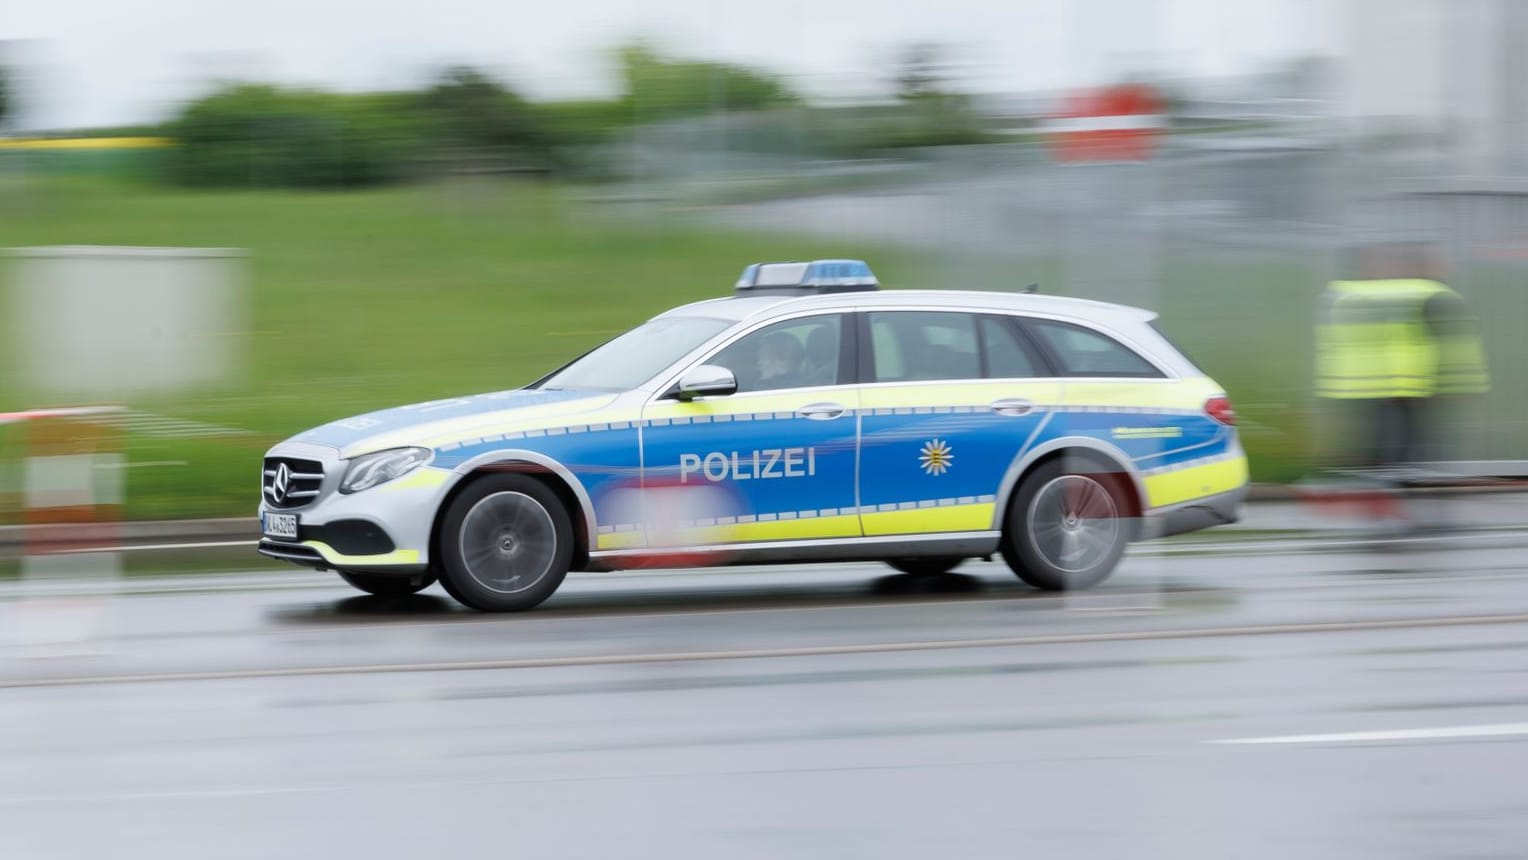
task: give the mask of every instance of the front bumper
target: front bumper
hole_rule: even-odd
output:
[[[263,522],[266,514],[294,514],[298,517],[297,539],[264,536],[257,548],[262,555],[315,568],[381,572],[413,572],[429,566],[429,544],[436,511],[454,478],[452,471],[425,466],[393,481],[356,493],[343,495],[338,489],[348,462],[340,458],[337,449],[301,443],[282,443],[271,450],[266,456],[297,458],[321,462],[325,473],[318,496],[303,506],[278,508],[262,495],[259,511]]]

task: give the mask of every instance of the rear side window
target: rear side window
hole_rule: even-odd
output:
[[[869,320],[875,367],[875,382],[894,382],[920,380],[981,379],[981,363],[978,351],[975,319],[970,313],[899,311],[869,313]]]
[[[1053,355],[1064,373],[1069,376],[1106,377],[1162,378],[1164,374],[1154,365],[1132,350],[1107,335],[1080,326],[1048,320],[1031,319],[1025,323]]]
[[[1021,334],[1011,320],[983,317],[979,323],[987,378],[1027,378],[1041,376],[1036,359],[1021,341]]]

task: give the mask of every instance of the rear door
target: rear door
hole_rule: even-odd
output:
[[[1004,315],[932,310],[865,311],[860,316],[862,385],[860,397],[860,524],[866,536],[984,531],[992,529],[996,496],[1008,467],[1033,444],[1049,414],[1047,407],[1061,400],[1062,383],[1013,318]]]

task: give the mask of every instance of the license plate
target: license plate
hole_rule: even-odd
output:
[[[296,514],[263,513],[262,518],[262,531],[265,536],[274,538],[297,539],[298,535],[298,518]]]

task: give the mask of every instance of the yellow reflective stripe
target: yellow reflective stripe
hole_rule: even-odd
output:
[[[309,540],[303,541],[303,545],[315,549],[327,561],[338,566],[378,566],[419,564],[421,555],[418,550],[408,549],[399,549],[386,554],[362,556],[344,555],[322,541]]]
[[[1020,397],[1032,400],[1039,406],[1116,406],[1140,409],[1200,409],[1208,398],[1225,392],[1223,387],[1208,377],[1137,380],[1070,378],[1063,380],[1050,379],[910,384],[890,386],[868,385],[861,390],[861,408],[937,405],[942,406],[983,406],[1007,397]]]
[[[391,492],[415,489],[436,487],[446,483],[453,473],[449,470],[429,467],[422,467],[403,477],[381,485],[377,487],[376,492]]]
[[[643,533],[639,530],[633,531],[606,533],[599,534],[596,539],[596,549],[603,550],[637,548],[642,547],[645,542]]]
[[[540,438],[549,428],[562,434],[598,432],[614,429],[628,429],[641,418],[637,409],[614,411],[596,410],[538,415],[533,407],[522,412],[518,410],[498,413],[488,421],[461,419],[460,425],[437,427],[437,433],[419,442],[404,429],[386,440],[392,444],[368,444],[367,448],[373,450],[415,444],[436,448],[451,446],[467,447],[489,442],[504,442],[503,447],[516,447],[515,443],[528,437],[519,434],[534,434],[527,438]],[[498,440],[493,437],[517,433],[517,439]]]
[[[915,407],[924,406],[952,407],[961,406],[987,407],[993,402],[1006,398],[1021,398],[1030,400],[1041,406],[1057,402],[1061,395],[1062,383],[1053,379],[1017,380],[904,383],[888,385],[867,385],[860,390],[861,408]]]
[[[1339,300],[1348,296],[1368,298],[1374,295],[1389,297],[1426,298],[1439,293],[1452,292],[1449,288],[1436,281],[1424,279],[1388,279],[1382,280],[1338,281],[1331,282],[1331,289],[1339,295]]]
[[[836,402],[851,410],[857,406],[857,389],[851,386],[825,388],[807,388],[765,393],[743,393],[725,397],[709,398],[688,402],[665,400],[651,404],[643,411],[642,418],[648,420],[681,417],[748,414],[762,417],[766,415],[793,418],[796,409],[813,402]]]
[[[687,547],[714,544],[745,543],[776,540],[793,540],[835,538],[854,538],[860,536],[860,518],[854,514],[824,517],[817,517],[742,523],[676,529],[654,540],[654,549],[659,552],[665,546]],[[601,549],[605,548],[602,538]]]
[[[991,528],[996,506],[992,502],[933,508],[867,513],[861,514],[864,532],[867,536],[906,534],[935,534],[947,532],[982,531]]]
[[[1121,407],[1200,410],[1207,399],[1223,393],[1225,389],[1208,377],[1192,377],[1179,379],[1124,381],[1112,379],[1069,378],[1066,382],[1059,406],[1117,406]]]
[[[1225,460],[1146,476],[1143,480],[1148,507],[1157,508],[1189,501],[1234,490],[1245,485],[1249,480],[1247,460],[1244,456],[1236,456]]]
[[[168,137],[134,137],[62,138],[26,138],[0,139],[0,149],[35,150],[68,149],[130,149],[161,148],[173,146],[175,142]]]

